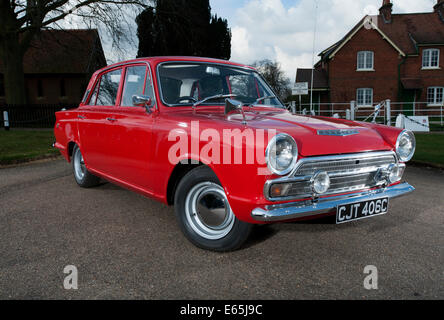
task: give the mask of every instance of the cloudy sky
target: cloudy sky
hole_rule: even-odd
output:
[[[383,0],[210,0],[212,13],[227,19],[232,32],[232,61],[250,64],[257,60],[266,59],[277,60],[290,79],[294,81],[297,68],[308,68],[312,67],[315,18],[317,16],[317,29],[315,41],[315,63],[318,59],[317,54],[339,40],[366,14],[377,14],[379,9],[382,4]],[[134,36],[131,42],[123,46],[125,50],[119,51],[113,49],[109,38],[101,31],[101,37],[107,58],[110,63],[135,58],[137,51],[136,24],[128,25],[129,33]],[[437,0],[391,0],[394,4],[394,13],[431,12]],[[134,17],[130,17],[129,21],[133,21],[137,13],[133,12]]]
[[[377,13],[383,0],[228,0],[210,0],[212,11],[227,19],[232,30],[232,60],[248,64],[256,60],[265,58],[278,60],[293,82],[297,67],[311,68],[312,64],[313,41],[314,35],[316,5],[317,3],[317,29],[315,45],[316,59],[318,53],[340,39],[367,13]],[[394,13],[431,12],[437,0],[393,0],[394,6]]]

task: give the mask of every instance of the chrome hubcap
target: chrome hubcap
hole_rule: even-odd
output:
[[[82,180],[84,177],[86,172],[86,168],[85,166],[83,157],[79,149],[77,149],[74,155],[74,160],[73,158],[74,164],[74,169],[76,177],[78,180]]]
[[[189,192],[186,198],[185,207],[186,217],[190,226],[196,233],[205,238],[211,240],[216,240],[225,237],[232,229],[235,219],[234,215],[230,207],[223,188],[217,184],[210,182],[206,182],[195,185]]]

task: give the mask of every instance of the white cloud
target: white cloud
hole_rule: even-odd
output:
[[[315,63],[318,59],[317,54],[343,37],[365,14],[377,12],[383,0],[301,0],[289,7],[284,6],[282,0],[249,0],[244,2],[243,6],[237,9],[233,18],[228,17],[233,36],[232,41],[232,60],[249,64],[259,59],[275,59],[280,62],[283,68],[293,82],[295,76],[296,68],[310,68],[312,64],[312,58],[315,9],[318,2],[318,18],[315,51]],[[419,12],[431,12],[437,0],[394,0],[394,13]]]

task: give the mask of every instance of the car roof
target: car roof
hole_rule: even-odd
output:
[[[159,63],[170,62],[199,62],[210,63],[223,64],[253,69],[254,71],[254,68],[250,66],[234,62],[226,60],[210,58],[203,57],[187,56],[157,56],[155,57],[144,57],[120,62],[109,65],[101,69],[96,71],[95,73],[100,73],[105,70],[120,66],[121,65],[131,64],[141,62],[149,62],[156,67]]]

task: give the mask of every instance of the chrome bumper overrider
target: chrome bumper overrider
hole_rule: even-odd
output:
[[[274,205],[266,206],[265,209],[261,208],[254,209],[251,214],[252,218],[258,221],[268,222],[289,220],[318,215],[328,213],[336,209],[337,205],[343,205],[358,202],[372,200],[385,197],[394,198],[405,195],[414,191],[414,187],[407,183],[402,183],[390,187],[358,193],[331,197],[320,199],[316,202],[310,201],[295,202],[278,205]]]

